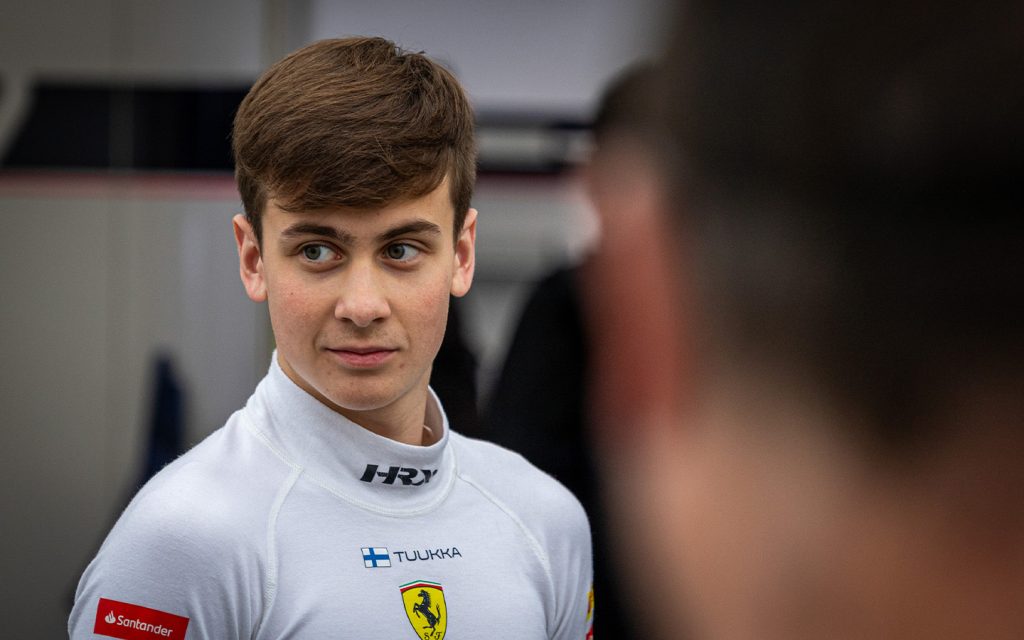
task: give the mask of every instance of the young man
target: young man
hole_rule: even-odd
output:
[[[240,107],[234,127],[235,170],[246,213],[233,219],[243,283],[253,301],[267,301],[277,347],[269,372],[247,404],[225,426],[148,482],[123,515],[81,580],[70,622],[71,637],[270,638],[585,638],[590,627],[591,550],[586,516],[571,494],[514,453],[451,432],[439,401],[428,388],[431,364],[443,337],[450,295],[464,296],[472,283],[477,212],[469,207],[475,172],[472,114],[463,91],[448,71],[421,55],[402,51],[379,37],[320,41],[286,57],[260,78]]]
[[[658,370],[667,358],[686,364],[676,375],[676,407],[668,413],[659,395],[643,400],[633,371],[605,367],[606,385],[626,397],[632,428],[605,430],[617,439],[608,456],[620,520],[631,537],[628,558],[659,638],[1024,638],[1024,464],[1024,240],[1020,218],[1024,206],[1024,12],[1019,2],[806,1],[760,4],[689,0],[671,40],[660,104],[670,109],[666,139],[673,154],[649,172],[642,162],[623,163],[644,175],[618,174],[627,191],[604,219],[620,225],[604,238],[616,244],[597,255],[621,260],[604,271],[633,275],[609,309],[664,293],[659,274],[669,256],[680,301],[672,314],[605,314],[594,330],[608,350],[627,343],[632,336],[681,335],[679,351],[658,342],[630,354],[637,369]],[[659,218],[673,233],[645,233],[635,222]]]

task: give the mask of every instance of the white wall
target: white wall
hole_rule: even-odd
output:
[[[536,111],[588,117],[607,79],[625,64],[655,52],[657,39],[652,37],[664,14],[663,0],[450,0],[419,2],[412,0],[376,0],[372,2],[345,2],[314,0],[310,3],[310,40],[356,34],[386,36],[407,49],[421,50],[448,63],[459,76],[479,110]]]
[[[55,77],[177,79],[217,80],[225,78],[251,78],[263,65],[263,29],[267,3],[244,0],[177,0],[170,2],[155,0],[35,0],[30,2],[4,0],[2,10],[4,19],[0,23],[0,71]]]

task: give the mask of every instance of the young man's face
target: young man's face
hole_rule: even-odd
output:
[[[453,212],[447,180],[428,195],[372,210],[338,209],[294,213],[281,210],[274,199],[269,199],[262,219],[263,237],[261,249],[243,215],[234,220],[243,277],[249,297],[256,301],[267,300],[281,367],[294,382],[325,404],[359,424],[388,437],[415,442],[421,435],[430,369],[445,332],[450,295],[461,296],[468,292],[473,276],[476,211],[470,210],[458,238],[453,233]]]

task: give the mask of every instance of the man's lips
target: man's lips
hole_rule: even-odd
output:
[[[396,353],[397,349],[381,346],[345,346],[326,349],[345,365],[355,368],[370,368],[378,366],[386,362]]]

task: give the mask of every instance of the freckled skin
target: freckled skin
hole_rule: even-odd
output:
[[[454,215],[446,181],[426,196],[371,210],[339,209],[296,213],[283,211],[271,198],[263,215],[263,247],[257,245],[251,228],[241,215],[234,220],[243,280],[248,294],[256,302],[267,300],[281,367],[294,382],[335,411],[378,434],[415,445],[423,442],[423,428],[430,369],[445,332],[450,295],[460,296],[468,292],[473,276],[476,212],[471,209],[457,239],[453,232]],[[384,351],[383,361],[372,366],[355,366],[338,352],[367,348]]]

